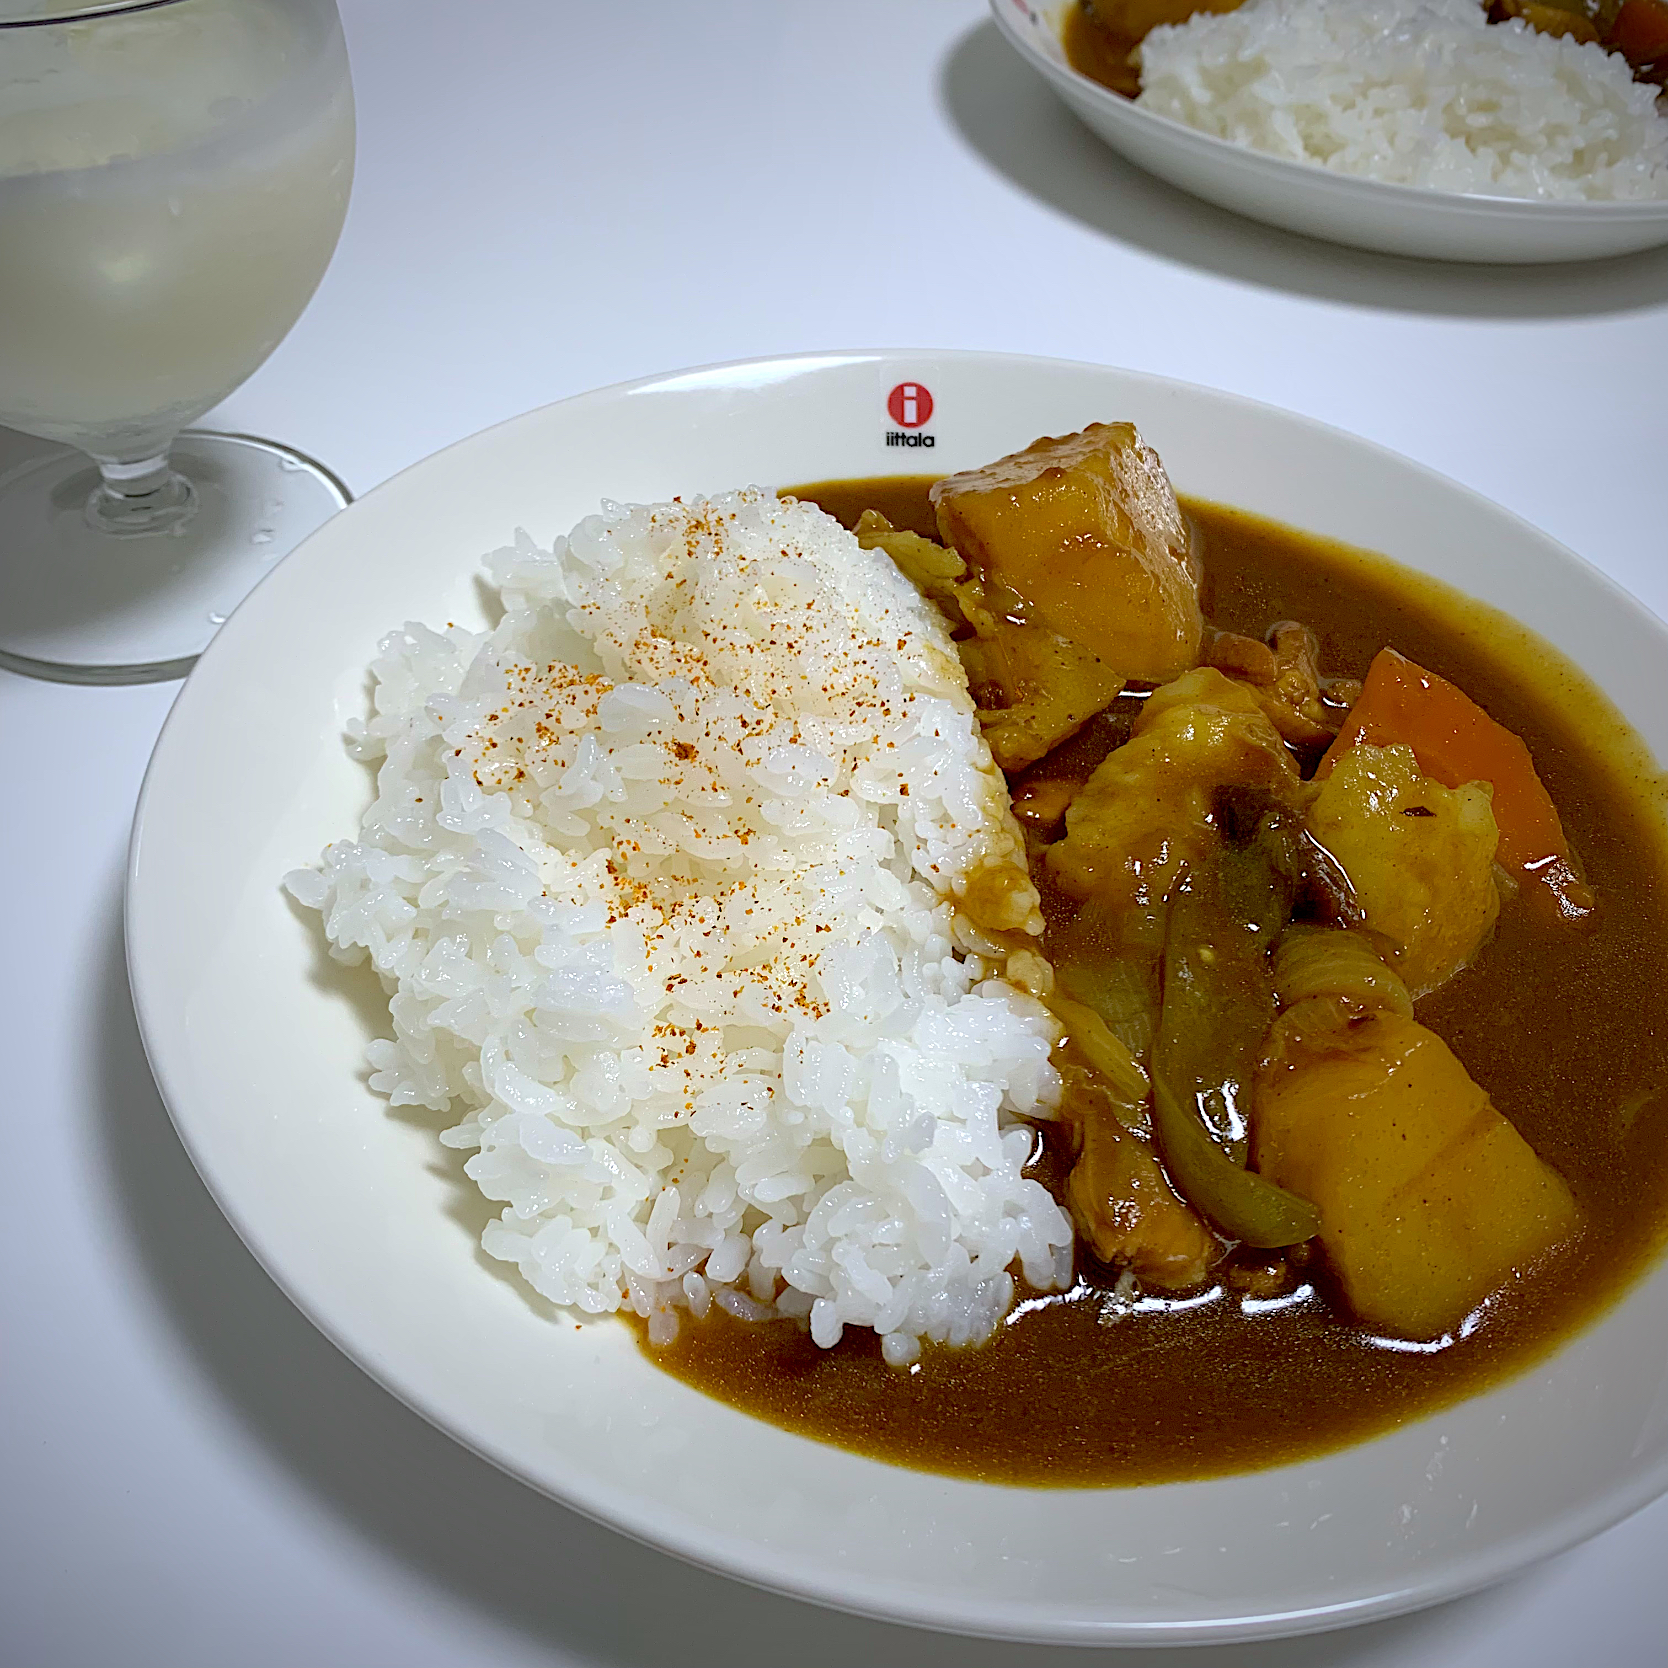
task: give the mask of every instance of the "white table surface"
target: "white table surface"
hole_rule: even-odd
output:
[[[1437,466],[1537,522],[1668,613],[1663,491],[1668,471],[1668,251],[1579,269],[1469,271],[1353,254],[1239,222],[1143,177],[1102,149],[1004,49],[976,0],[634,0],[342,0],[360,108],[359,171],[341,248],[310,309],[265,367],[205,423],[287,439],[329,463],[359,492],[479,427],[584,388],[683,365],[800,349],[908,345],[1018,350],[1129,365],[1225,387],[1335,422]],[[517,1665],[1059,1665],[1093,1655],[937,1637],[820,1611],[695,1571],[598,1528],[506,1479],[394,1402],[311,1328],[251,1260],[200,1185],[155,1094],[138,1041],[123,968],[119,905],[125,841],[139,780],[175,686],[80,690],[0,675],[0,733],[9,770],[0,805],[6,1156],[0,1211],[0,1663],[6,1666]],[[1668,1500],[1590,1543],[1489,1593],[1400,1621],[1279,1645],[1165,1653],[1169,1664],[1561,1668],[1577,1660],[1619,1668],[1668,1662]],[[0,434],[0,463],[30,443]]]

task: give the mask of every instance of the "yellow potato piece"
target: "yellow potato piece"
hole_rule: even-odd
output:
[[[1079,900],[1093,896],[1115,907],[1162,908],[1176,882],[1216,835],[1210,818],[1213,792],[1224,786],[1259,787],[1296,806],[1307,793],[1292,757],[1251,691],[1213,668],[1201,666],[1152,693],[1127,743],[1104,759],[1067,809],[1067,837],[1048,849],[1047,865],[1062,888]]]
[[[1260,1173],[1320,1208],[1322,1240],[1357,1318],[1370,1327],[1419,1341],[1451,1333],[1490,1294],[1576,1229],[1580,1217],[1568,1188],[1498,1111],[1439,1037],[1413,1020],[1388,1012],[1308,1033],[1294,1015],[1276,1023],[1256,1085],[1253,1158]]]
[[[1498,839],[1489,783],[1477,782],[1451,789],[1421,774],[1411,748],[1357,746],[1343,754],[1309,810],[1307,831],[1331,856],[1349,882],[1355,921],[1384,940],[1390,962],[1415,998],[1439,986],[1471,960],[1493,929],[1500,907],[1493,866]]]
[[[863,548],[882,548],[899,568],[946,616],[957,635],[959,651],[986,740],[1000,769],[1014,772],[1039,759],[1117,697],[1123,676],[1083,646],[1027,618],[1026,603],[1002,584],[972,576],[962,555],[910,531],[896,529],[872,508],[861,516],[855,531]]]
[[[1026,624],[1042,626],[1084,649],[1123,679],[1164,682],[1197,663],[1202,635],[1197,573],[1185,522],[1162,464],[1131,424],[1094,424],[1076,435],[1040,439],[1028,448],[980,469],[946,477],[931,492],[942,537],[957,550],[992,600],[1012,595]],[[1006,618],[1013,609],[992,606],[991,614]]]

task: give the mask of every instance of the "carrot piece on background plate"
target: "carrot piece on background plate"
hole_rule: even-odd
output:
[[[1594,906],[1591,890],[1576,873],[1559,816],[1523,740],[1497,723],[1459,688],[1387,647],[1372,660],[1361,694],[1316,772],[1317,778],[1328,776],[1342,754],[1359,742],[1378,747],[1405,745],[1412,748],[1421,772],[1452,789],[1473,781],[1488,781],[1493,787],[1493,813],[1499,829],[1498,862],[1525,884],[1525,894],[1555,903],[1560,914],[1573,921],[1588,915]]]
[[[1668,0],[1624,0],[1613,24],[1607,44],[1623,53],[1632,64],[1646,64],[1668,53]]]

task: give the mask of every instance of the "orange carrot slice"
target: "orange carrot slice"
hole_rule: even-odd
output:
[[[1668,4],[1661,0],[1624,0],[1611,29],[1608,44],[1621,52],[1634,64],[1648,63],[1668,53]]]
[[[1409,745],[1424,774],[1451,788],[1473,781],[1489,781],[1493,787],[1493,809],[1500,836],[1496,860],[1526,884],[1531,895],[1550,896],[1564,917],[1577,920],[1593,909],[1593,894],[1575,872],[1560,818],[1522,739],[1497,723],[1457,687],[1387,647],[1372,661],[1360,696],[1317,770],[1317,778],[1329,774],[1341,752],[1358,743],[1376,746]]]

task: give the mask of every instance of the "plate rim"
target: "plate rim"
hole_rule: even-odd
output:
[[[616,1533],[743,1584],[858,1615],[950,1633],[1007,1640],[1090,1645],[1208,1644],[1302,1635],[1402,1615],[1478,1591],[1599,1534],[1668,1492],[1668,1459],[1622,1479],[1583,1506],[1562,1512],[1552,1523],[1505,1536],[1487,1554],[1449,1559],[1433,1579],[1403,1582],[1387,1591],[1290,1609],[1192,1620],[1070,1617],[1052,1624],[958,1601],[954,1611],[920,1591],[868,1579],[841,1584],[840,1571],[750,1573],[739,1552],[757,1550],[758,1540],[704,1530],[699,1536],[642,1508],[628,1509],[583,1486],[565,1487],[531,1475],[524,1463],[481,1434],[463,1432],[372,1350],[343,1336],[264,1244],[260,1229],[237,1208],[179,1106],[187,1097],[172,1083],[141,967],[143,951],[135,928],[146,828],[165,755],[208,678],[232,650],[223,631],[181,687],[158,736],[138,794],[125,862],[122,913],[125,964],[144,1053],[173,1128],[220,1212],[267,1276],[330,1342],[401,1404],[506,1475]],[[756,385],[760,371],[813,371],[867,363],[999,364],[1014,369],[1090,371],[1260,412],[1365,449],[1482,506],[1573,562],[1668,645],[1668,624],[1608,573],[1514,511],[1428,464],[1333,424],[1235,392],[1146,371],[1059,357],[965,349],[870,348],[766,355],[695,365],[585,390],[507,417],[414,461],[356,500],[350,511],[374,502],[439,459],[578,402],[622,399],[696,382],[720,388]],[[232,616],[257,607],[266,578]],[[1648,1274],[1617,1296],[1623,1303]]]

